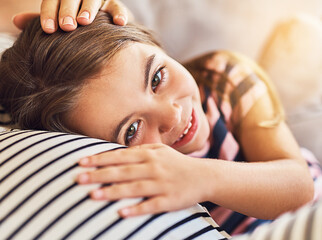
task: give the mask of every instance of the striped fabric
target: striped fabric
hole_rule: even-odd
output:
[[[312,206],[310,205],[305,206],[299,210],[295,213],[288,213],[283,215],[277,220],[270,224],[265,224],[257,228],[252,234],[247,234],[238,236],[231,238],[234,240],[322,240],[322,198]]]
[[[192,153],[191,156],[234,161],[246,161],[240,148],[239,144],[235,138],[232,131],[234,128],[247,113],[259,97],[267,91],[266,86],[254,73],[250,67],[242,63],[226,52],[217,52],[203,57],[187,67],[193,69],[192,73],[196,79],[200,82],[199,86],[204,110],[208,119],[210,125],[211,133],[209,140],[204,149],[196,153]],[[264,221],[258,220],[216,205],[210,202],[202,203],[208,210],[215,221],[228,233],[234,236],[251,230]]]
[[[141,199],[128,199],[111,202],[90,200],[88,194],[90,190],[97,188],[99,184],[87,185],[77,185],[74,180],[78,173],[88,170],[78,166],[77,162],[79,158],[109,150],[124,147],[119,145],[83,136],[41,131],[17,130],[0,133],[0,239],[103,239],[227,239],[228,235],[223,232],[213,220],[205,209],[198,205],[181,211],[123,219],[116,213],[118,209],[141,201]]]
[[[234,136],[234,130],[256,102],[263,94],[267,92],[267,88],[264,82],[249,65],[237,59],[231,54],[227,52],[219,52],[210,54],[204,56],[187,65],[194,77],[199,80],[199,87],[204,108],[210,125],[211,133],[209,140],[204,149],[196,153],[192,153],[191,156],[242,162],[246,160],[237,141]],[[271,222],[249,217],[244,215],[216,205],[211,203],[203,203],[211,214],[214,220],[229,234],[234,235],[254,230],[259,225],[265,222]],[[315,183],[315,200],[322,196],[322,171],[321,166],[316,159],[305,154],[312,177]]]

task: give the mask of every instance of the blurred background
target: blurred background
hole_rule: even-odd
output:
[[[136,21],[147,26],[156,32],[168,53],[177,60],[184,61],[206,52],[221,49],[226,49],[239,52],[246,55],[259,63],[268,73],[276,86],[287,114],[287,121],[300,145],[314,152],[318,159],[322,162],[322,8],[322,0],[204,0],[122,0],[134,14]],[[39,12],[41,0],[0,0],[0,33],[9,45],[19,32],[10,21],[15,13],[26,11]]]

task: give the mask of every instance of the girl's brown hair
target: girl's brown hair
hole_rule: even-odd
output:
[[[39,18],[32,20],[18,38],[12,47],[3,53],[0,64],[0,104],[10,113],[13,120],[20,128],[70,132],[63,122],[63,115],[72,109],[79,93],[86,80],[98,75],[116,53],[130,42],[138,42],[156,46],[161,46],[150,31],[139,25],[130,23],[125,26],[117,26],[112,24],[110,15],[100,12],[92,24],[85,27],[79,27],[74,31],[67,33],[59,30],[50,36],[42,31]]]

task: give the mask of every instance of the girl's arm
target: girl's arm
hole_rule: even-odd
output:
[[[242,94],[232,108],[232,114],[228,117],[231,122],[231,128],[240,145],[246,160],[250,163],[240,163],[223,161],[215,162],[213,172],[218,180],[214,180],[212,201],[218,204],[243,213],[260,218],[273,218],[285,211],[295,209],[311,199],[313,195],[313,183],[306,163],[302,157],[297,143],[283,119],[283,110],[270,80],[255,63],[245,57],[229,52],[223,51],[209,54],[189,62],[186,66],[200,84],[205,84],[212,87],[217,91],[216,80],[222,78],[227,80],[226,84],[231,86],[230,91],[218,93],[222,99],[229,101],[231,92],[246,78],[250,76],[257,78],[257,84],[249,88],[245,98]],[[260,98],[256,97],[259,88],[263,92]],[[266,92],[259,86],[266,86]],[[252,102],[251,109],[247,109]],[[245,99],[247,104],[242,104]]]
[[[242,137],[246,156],[258,162],[242,163],[223,160],[194,158],[184,155],[165,145],[159,144],[150,144],[104,153],[80,160],[80,164],[85,167],[102,167],[95,171],[85,173],[78,176],[78,182],[82,184],[95,183],[114,183],[112,185],[93,191],[91,197],[97,200],[115,200],[124,198],[143,197],[149,197],[146,201],[120,210],[120,214],[124,217],[170,211],[186,208],[198,202],[211,201],[222,206],[254,217],[270,219],[276,217],[282,213],[290,210],[294,210],[312,199],[313,184],[304,161],[297,154],[298,149],[284,122],[274,129],[267,129],[253,130],[252,120],[246,120],[243,124],[248,134]],[[253,119],[253,115],[266,101],[264,96],[248,114],[247,119]],[[272,140],[278,143],[272,144]]]
[[[228,208],[254,217],[266,219],[274,218],[286,211],[294,210],[311,200],[313,196],[313,182],[309,173],[307,165],[300,153],[298,146],[284,121],[282,121],[276,126],[268,128],[260,127],[259,123],[274,117],[274,113],[270,97],[266,94],[257,101],[240,125],[239,138],[244,154],[249,163],[242,163],[227,161],[215,161],[211,164],[207,173],[208,177],[212,179],[209,183],[211,187],[212,196],[209,196],[209,200]]]

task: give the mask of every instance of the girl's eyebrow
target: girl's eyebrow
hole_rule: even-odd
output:
[[[134,114],[135,113],[132,113],[130,114],[123,119],[118,125],[115,130],[113,135],[114,139],[114,142],[116,142],[118,136],[120,131],[122,128],[126,123],[127,121],[128,123],[129,119],[131,119]]]
[[[149,83],[149,76],[151,68],[152,65],[155,58],[156,54],[154,54],[152,55],[147,58],[145,70],[145,75],[144,90],[145,91]]]
[[[146,91],[146,89],[149,83],[149,77],[151,69],[151,67],[155,58],[156,54],[152,54],[154,55],[149,56],[146,61],[145,68],[145,76],[144,87],[144,91]],[[117,126],[114,131],[113,135],[113,139],[116,141],[120,131],[125,124],[129,121],[134,114],[135,113],[131,113],[122,120]]]

